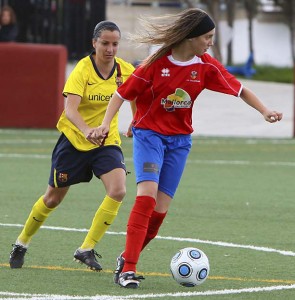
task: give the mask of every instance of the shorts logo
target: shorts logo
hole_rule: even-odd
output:
[[[146,162],[146,164],[145,162],[143,166],[143,170],[144,172],[153,173],[159,173],[159,166],[157,164],[153,163]]]
[[[68,180],[68,174],[64,173],[59,173],[58,176],[58,180],[61,182],[67,182]]]

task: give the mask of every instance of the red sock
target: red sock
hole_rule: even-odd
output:
[[[145,239],[150,218],[154,209],[155,205],[155,199],[149,196],[137,196],[135,203],[131,211],[128,222],[127,227],[127,231],[126,244],[124,254],[125,263],[122,272],[131,271],[136,272],[136,265],[138,261],[142,247],[143,243]]]
[[[149,223],[146,236],[143,244],[142,249],[143,250],[148,243],[153,239],[155,238],[163,221],[166,216],[167,212],[165,213],[161,213],[154,211],[153,210]]]

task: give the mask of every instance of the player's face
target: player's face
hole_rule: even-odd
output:
[[[11,20],[11,16],[9,11],[5,10],[2,12],[2,14],[1,21],[3,25],[7,25],[10,24]]]
[[[194,48],[195,53],[197,56],[201,56],[202,55],[209,50],[210,47],[214,44],[213,40],[215,32],[215,29],[214,29],[209,32],[205,34],[198,37],[192,39],[192,45]]]
[[[104,30],[101,34],[97,39],[98,40],[93,40],[93,46],[95,50],[97,59],[98,59],[104,62],[113,61],[114,57],[116,56],[120,39],[120,34],[118,31],[114,31]]]

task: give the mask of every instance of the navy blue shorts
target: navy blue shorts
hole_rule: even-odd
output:
[[[134,164],[136,176],[136,182],[138,183],[144,181],[153,181],[159,184],[158,189],[173,198],[181,178],[186,162],[189,153],[192,145],[191,135],[182,135],[166,136],[150,130],[135,128],[133,128],[133,150]]]
[[[88,151],[79,151],[72,145],[64,134],[62,134],[57,142],[52,154],[52,163],[49,181],[49,185],[53,187],[65,187],[82,182],[89,182],[92,178],[94,174],[98,179],[102,175],[107,173],[114,169],[119,168],[126,170],[123,154],[120,147],[114,146],[104,146]]]

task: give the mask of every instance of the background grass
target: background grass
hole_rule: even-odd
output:
[[[294,70],[293,68],[285,67],[277,67],[269,66],[265,65],[267,66],[257,66],[253,67],[255,68],[257,72],[253,77],[254,80],[267,81],[275,82],[288,83],[294,83]]]
[[[269,65],[255,65],[252,67],[256,70],[256,74],[254,74],[251,78],[252,80],[263,81],[271,82],[284,83],[288,83],[293,84],[294,82],[294,69],[290,67],[277,67]],[[239,76],[236,77],[243,78],[245,77],[241,76],[237,75]]]
[[[159,233],[160,237],[172,237],[165,239],[155,239],[142,254],[137,271],[144,273],[146,279],[137,291],[122,289],[113,284],[112,279],[116,256],[124,249],[126,222],[134,200],[135,188],[132,160],[132,140],[122,137],[127,168],[132,172],[127,178],[127,194],[118,217],[96,249],[103,257],[101,262],[105,270],[99,273],[89,271],[72,260],[75,249],[80,246],[85,236],[84,230],[89,227],[93,216],[104,195],[104,190],[100,181],[95,178],[89,183],[73,186],[62,204],[47,220],[45,226],[79,229],[66,231],[62,230],[42,229],[35,235],[27,254],[23,269],[11,270],[8,263],[11,246],[21,229],[15,225],[24,223],[33,204],[46,189],[50,165],[50,155],[58,136],[56,130],[0,130],[0,202],[1,206],[0,223],[0,298],[18,299],[19,295],[11,296],[2,292],[19,293],[28,293],[27,299],[32,298],[31,294],[55,294],[72,296],[79,295],[86,298],[97,295],[121,296],[171,293],[204,292],[228,289],[237,289],[295,284],[294,265],[294,257],[274,252],[259,251],[234,245],[251,245],[295,252],[294,233],[294,211],[295,139],[276,139],[212,138],[200,137],[194,138],[194,144],[179,188],[167,217]],[[185,288],[176,284],[169,274],[169,266],[170,260],[177,250],[189,246],[200,247],[209,257],[211,269],[209,279],[201,286],[194,288]],[[221,295],[201,296],[184,294],[185,297],[203,299],[295,299],[295,289],[289,290]],[[217,242],[233,243],[233,247],[226,247]],[[174,299],[167,296],[160,299]]]

